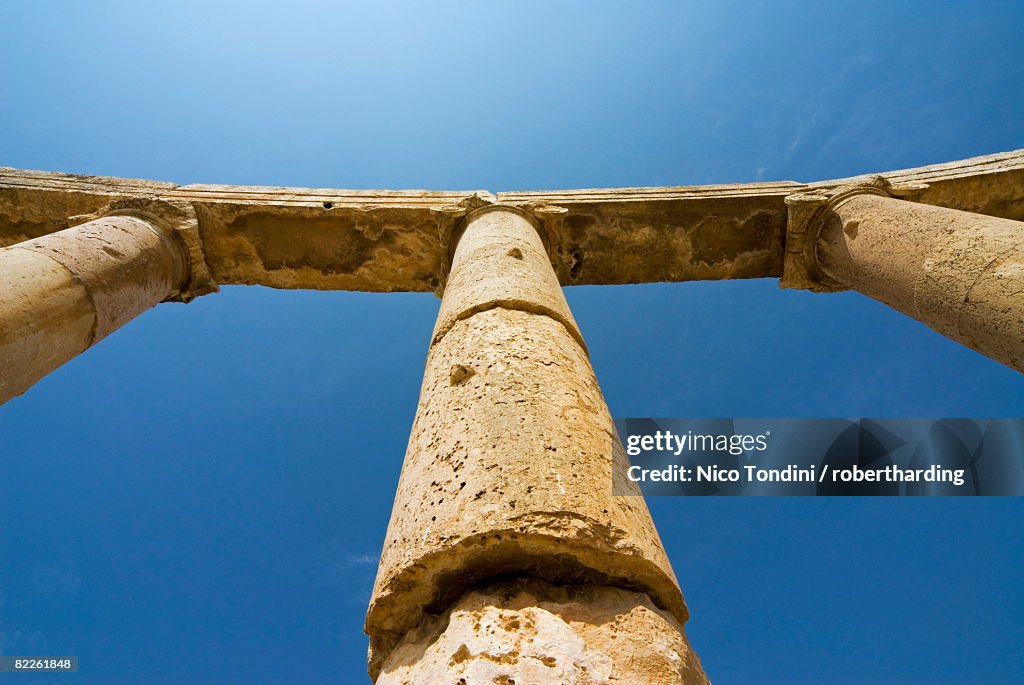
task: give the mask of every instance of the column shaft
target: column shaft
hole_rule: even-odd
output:
[[[612,674],[628,674],[633,659],[646,659],[663,646],[673,649],[672,682],[705,682],[681,628],[688,611],[642,496],[612,496],[613,461],[626,459],[588,359],[587,353],[535,225],[518,210],[494,205],[471,216],[458,243],[428,355],[423,385],[366,623],[371,640],[370,672],[378,682],[495,682],[587,682],[585,651]],[[627,640],[588,641],[589,627],[614,607],[619,613],[638,612],[635,620],[652,624],[644,650]],[[494,583],[512,578],[523,582],[512,591],[495,588]],[[571,609],[588,602],[592,612],[582,619]],[[502,631],[491,631],[486,618],[502,617]],[[538,680],[529,669],[541,662],[551,664],[537,671],[549,677]],[[526,639],[532,635],[544,645],[526,649]],[[561,585],[587,589],[567,596]],[[521,598],[528,596],[546,605],[543,610]],[[483,670],[471,678],[470,661]]]
[[[186,283],[189,262],[183,249],[175,238],[141,217],[116,214],[0,250],[0,403],[24,392],[37,381],[152,306],[174,294]]]
[[[1019,371],[1024,371],[1024,223],[1020,222],[906,201],[877,194],[855,194],[838,199],[826,214],[817,239],[817,263],[825,276],[839,284],[859,291],[925,323],[937,331]]]

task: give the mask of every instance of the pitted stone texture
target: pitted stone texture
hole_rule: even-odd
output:
[[[993,259],[978,277],[969,292],[960,313],[959,328],[965,344],[1024,373],[1024,240]]]
[[[187,277],[187,261],[180,243],[139,217],[113,215],[0,250],[0,403],[25,391],[39,379],[152,306],[176,293]]]
[[[84,284],[95,307],[97,318],[95,343],[155,304],[177,292],[187,278],[187,263],[182,244],[140,217],[121,215],[101,218],[69,229],[21,243],[15,247],[44,254],[64,266]]]
[[[69,227],[69,217],[100,211],[114,200],[141,196],[191,204],[198,215],[205,257],[214,281],[221,284],[258,284],[281,288],[336,289],[382,292],[436,290],[447,255],[439,240],[436,210],[456,210],[474,196],[493,197],[485,191],[385,191],[210,185],[190,185],[0,168],[0,247]],[[861,180],[857,178],[804,183],[788,181],[731,185],[601,189],[498,193],[496,202],[521,206],[558,206],[568,211],[558,224],[556,273],[563,284],[611,284],[781,276],[786,209],[782,198],[801,191],[832,188]],[[928,188],[917,201],[1018,220],[1024,219],[1024,149],[949,163],[884,173],[893,183],[928,183]]]
[[[470,586],[505,574],[568,583],[596,583],[642,591],[684,623],[687,616],[685,604],[643,498],[612,496],[613,461],[624,467],[613,471],[624,475],[626,459],[578,332],[535,227],[515,208],[493,207],[469,217],[458,243],[426,367],[420,398],[366,622],[371,641],[370,671],[372,676],[400,638],[421,621],[424,612],[440,613]],[[637,492],[635,484],[626,481],[621,492]]]
[[[686,606],[642,496],[612,496],[613,461],[626,459],[586,355],[560,322],[542,315],[496,307],[460,321],[430,351],[422,390],[367,620],[375,660],[381,658],[401,636],[419,622],[422,611],[440,612],[468,587],[486,578],[512,574],[562,582],[590,582],[642,590],[682,622],[687,618]],[[636,485],[626,482],[617,485],[625,492]]]
[[[451,329],[455,322],[481,311],[499,306],[544,314],[562,323],[579,344],[586,347],[551,265],[547,251],[536,229],[527,219],[512,210],[496,208],[472,218],[459,241],[433,335],[435,342]]]
[[[66,268],[43,254],[16,248],[0,249],[0,403],[24,392],[43,376],[89,347],[95,322],[95,314],[84,287]]]
[[[1024,223],[873,195],[855,195],[835,206],[818,235],[817,254],[820,267],[829,278],[857,290],[927,324],[935,330],[1013,368],[1024,371]]]
[[[645,594],[596,585],[557,587],[538,581],[515,581],[469,592],[441,617],[428,617],[402,640],[383,666],[376,685],[418,685],[424,683],[448,683],[464,685],[707,685],[708,681],[679,624],[671,615],[656,608]]]

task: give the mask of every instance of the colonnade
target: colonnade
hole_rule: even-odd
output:
[[[683,628],[689,612],[642,495],[624,477],[626,459],[590,363],[584,338],[568,306],[552,265],[554,237],[527,207],[493,204],[470,210],[451,235],[450,268],[428,354],[421,394],[366,621],[370,643],[369,672],[378,684],[431,682],[476,683],[707,683]],[[897,197],[884,179],[791,195],[783,285],[823,290],[855,289],[1016,370],[1024,372],[1024,223],[924,204]],[[194,294],[198,248],[156,213],[122,210],[0,250],[0,403],[26,391],[38,380],[157,303]]]

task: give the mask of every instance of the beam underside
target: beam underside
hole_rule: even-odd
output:
[[[489,194],[484,191],[354,191],[236,186],[191,185],[0,169],[0,247],[51,233],[92,218],[112,201],[137,196],[191,203],[197,214],[205,255],[214,280],[222,285],[253,284],[282,288],[383,292],[436,290],[448,252],[439,238],[437,209],[456,207],[476,195],[488,201],[530,206],[556,205],[569,211],[554,229],[554,267],[562,285],[614,284],[772,277],[781,276],[786,220],[785,196],[798,192],[841,185],[863,177],[808,184],[788,182],[667,188],[638,188]],[[881,174],[894,183],[929,183],[915,201],[1016,220],[1024,220],[1024,150],[940,165]]]

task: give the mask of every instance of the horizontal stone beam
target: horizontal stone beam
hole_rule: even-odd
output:
[[[140,199],[192,204],[212,282],[222,284],[257,284],[280,288],[332,289],[385,292],[437,290],[444,282],[451,228],[468,209],[494,202],[528,208],[543,220],[556,273],[562,284],[612,284],[782,276],[788,195],[857,183],[859,177],[810,183],[783,182],[682,187],[491,193],[483,191],[369,191],[212,185],[190,185],[0,168],[0,247],[57,232],[104,214],[110,207]],[[949,163],[881,174],[897,187],[916,188],[913,201],[1010,219],[1024,220],[1024,149]]]

